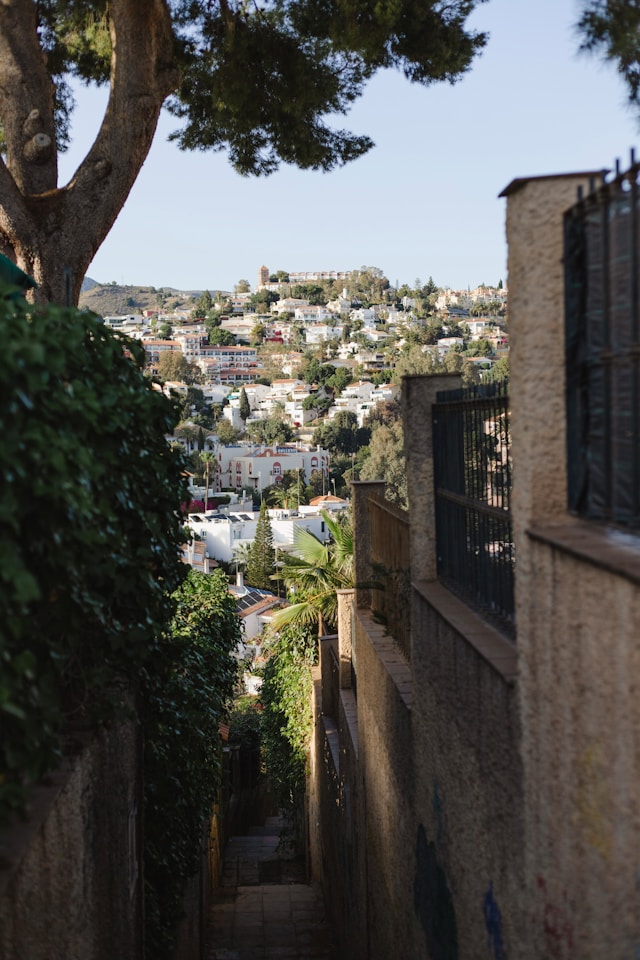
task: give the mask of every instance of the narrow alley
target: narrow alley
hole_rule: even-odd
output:
[[[226,845],[221,885],[215,890],[209,919],[207,960],[275,960],[280,957],[289,960],[338,960],[330,928],[326,918],[321,890],[315,885],[307,882],[304,862],[299,859],[285,859],[279,855],[281,820],[271,816],[263,826],[251,827],[247,835],[231,837]]]

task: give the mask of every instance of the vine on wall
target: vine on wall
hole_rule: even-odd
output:
[[[232,698],[238,663],[233,654],[241,638],[240,623],[225,575],[218,569],[209,575],[192,570],[176,595],[177,607],[170,630],[156,641],[151,659],[143,674],[145,752],[145,901],[147,933],[145,941],[147,955],[157,960],[171,957],[175,930],[182,914],[182,895],[186,882],[198,869],[203,831],[212,810],[219,782],[221,754],[218,728]]]
[[[136,342],[122,340],[91,314],[51,305],[41,309],[0,294],[0,326],[3,331],[3,356],[0,372],[0,663],[0,822],[23,806],[27,788],[60,760],[60,733],[71,725],[88,724],[112,715],[116,680],[130,681],[148,660],[151,643],[172,616],[172,595],[184,574],[178,555],[182,536],[179,504],[186,496],[182,461],[163,439],[175,424],[175,408],[143,375],[144,349]]]
[[[198,867],[204,823],[209,815],[219,776],[219,725],[232,691],[236,662],[231,653],[240,637],[239,621],[223,574],[189,574],[179,555],[183,534],[180,505],[188,499],[183,457],[166,443],[178,419],[176,407],[143,376],[144,347],[112,332],[90,313],[55,306],[35,307],[0,287],[0,327],[4,333],[0,381],[0,711],[0,828],[25,807],[30,786],[60,762],[64,732],[107,722],[121,709],[118,690],[132,690],[142,707],[145,737],[145,900],[149,956],[169,956],[186,880]]]
[[[267,641],[268,658],[264,669],[260,697],[263,706],[261,728],[266,769],[285,818],[295,823],[305,793],[309,745],[312,729],[312,715],[311,702],[312,682],[311,669],[317,658],[317,631],[313,628],[290,624],[282,627],[278,635]]]

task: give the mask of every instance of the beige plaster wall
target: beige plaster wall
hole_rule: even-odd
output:
[[[566,504],[566,475],[562,237],[562,213],[575,202],[577,184],[587,185],[588,175],[525,181],[508,190],[508,212],[514,522],[516,543],[516,606],[524,793],[526,927],[519,955],[525,959],[619,960],[640,954],[640,709],[638,701],[640,614],[640,539],[622,545],[607,528],[568,516]]]
[[[357,665],[357,721],[347,718],[352,691],[342,691],[336,722],[317,713],[312,807],[313,821],[319,828],[318,875],[322,876],[329,912],[341,935],[342,954],[356,960],[475,960],[491,948],[510,950],[505,956],[516,956],[522,900],[522,803],[516,690],[430,607],[417,597],[415,624],[418,640],[413,673],[383,628],[364,610],[356,610],[354,643]]]
[[[131,723],[121,723],[85,742],[56,775],[51,778],[50,784],[36,791],[29,821],[15,824],[0,839],[0,959],[7,960],[109,960],[142,956],[140,850],[141,782],[140,771],[141,753],[137,728]]]
[[[518,957],[522,927],[523,825],[522,773],[519,755],[520,728],[516,687],[503,678],[416,590],[414,598],[412,665],[416,695],[413,712],[415,819],[423,831],[429,854],[422,869],[429,870],[450,898],[455,913],[458,960],[475,960],[479,957]],[[434,940],[425,928],[425,941]]]
[[[530,523],[536,521],[549,523],[566,517],[566,440],[563,255],[563,212],[576,202],[578,186],[588,186],[588,174],[570,176],[547,177],[518,182],[504,192],[508,199],[506,221],[508,248],[511,428],[513,476],[512,506],[516,551],[522,551],[519,561],[526,562],[523,538]]]
[[[523,754],[526,777],[526,889],[530,907],[526,957],[575,957],[581,960],[617,960],[636,955],[640,944],[640,897],[638,886],[640,859],[640,703],[638,696],[640,595],[637,584],[532,539],[530,547],[532,578],[522,614],[528,618],[527,685],[523,698],[525,712]]]

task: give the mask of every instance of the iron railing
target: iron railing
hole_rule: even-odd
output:
[[[371,610],[383,618],[391,635],[406,659],[410,661],[410,530],[408,513],[387,501],[369,499],[371,549],[371,565],[374,583],[371,595]]]
[[[604,521],[629,529],[640,529],[640,193],[637,180],[640,168],[632,153],[630,169],[622,174],[618,163],[612,182],[597,184],[594,179],[586,196],[579,192],[578,201],[565,215],[564,228],[568,483],[569,510],[587,519]]]
[[[509,636],[514,637],[514,551],[510,508],[511,480],[508,389],[502,384],[488,384],[469,388],[438,393],[433,409],[433,447],[435,494],[437,564],[438,577],[448,588]]]

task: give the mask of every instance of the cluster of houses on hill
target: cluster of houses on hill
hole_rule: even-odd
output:
[[[323,305],[312,304],[309,300],[284,295],[291,284],[262,284],[261,288],[272,287],[281,293],[281,298],[270,306],[269,313],[257,313],[251,302],[251,292],[237,294],[214,305],[229,312],[220,319],[220,329],[235,337],[235,346],[221,346],[210,343],[206,325],[201,321],[193,321],[188,311],[182,310],[167,315],[151,310],[141,314],[105,317],[106,324],[142,341],[152,369],[164,351],[182,352],[187,359],[198,366],[207,382],[228,383],[249,383],[260,368],[259,350],[249,344],[261,341],[296,346],[298,360],[300,348],[328,345],[335,360],[362,365],[372,362],[370,354],[405,335],[406,331],[424,322],[414,312],[415,300],[405,297],[400,307],[386,303],[377,303],[366,307],[348,297],[346,287],[341,295]],[[491,304],[494,314],[506,309],[507,289],[482,286],[473,290],[463,291],[445,290],[437,298],[435,306],[440,313],[468,322],[471,339],[490,338],[496,352],[507,347],[507,338],[496,316],[473,317]],[[439,352],[445,352],[450,346],[444,337],[438,345]],[[169,337],[159,337],[158,332],[164,329],[172,331]]]

